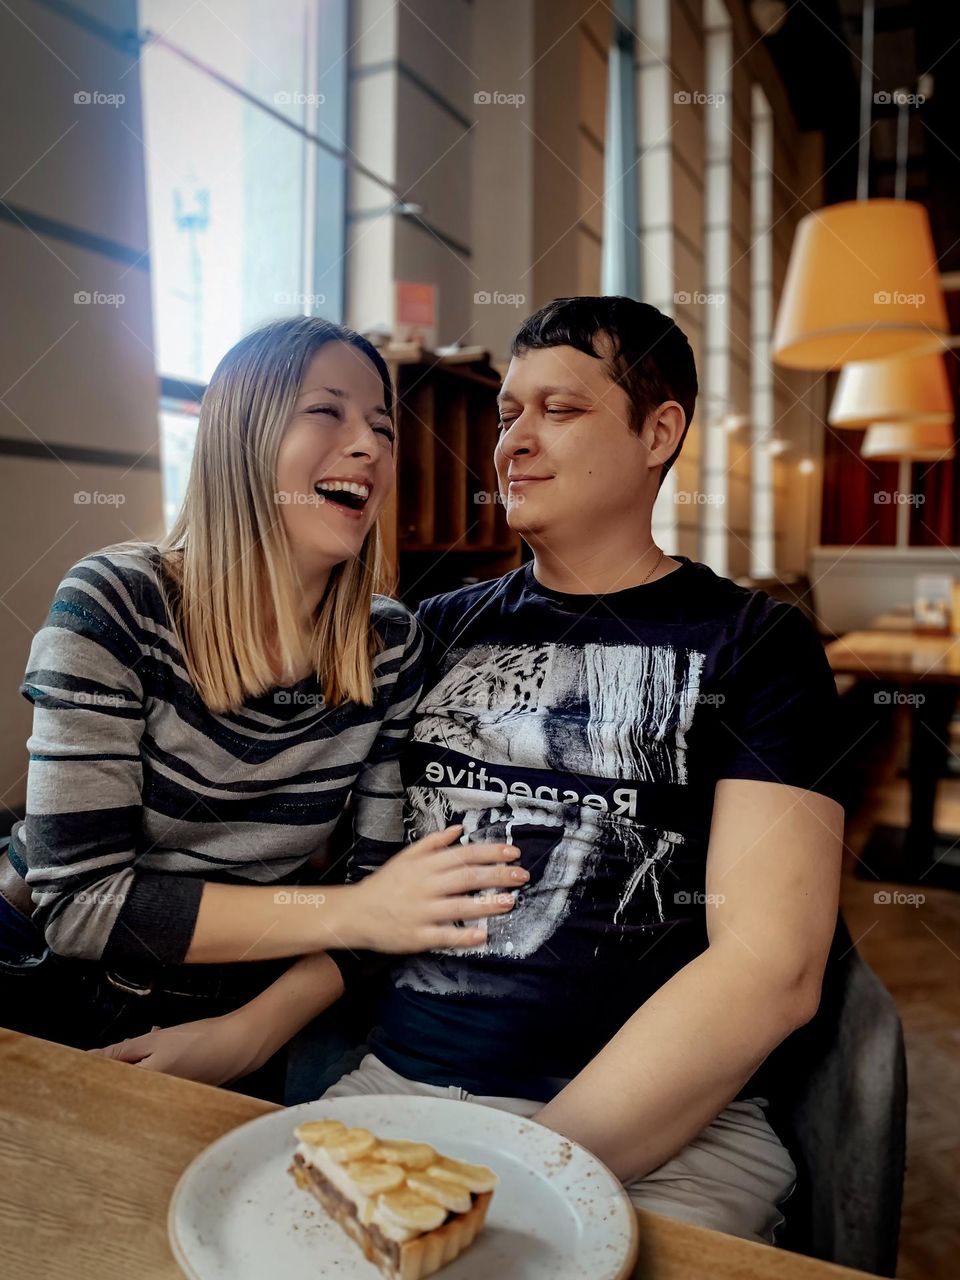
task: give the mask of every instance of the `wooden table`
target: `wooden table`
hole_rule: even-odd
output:
[[[850,674],[897,686],[897,696],[903,698],[911,713],[911,738],[908,774],[910,785],[910,817],[907,829],[879,824],[874,828],[858,862],[858,874],[879,880],[960,890],[960,838],[937,835],[934,822],[937,784],[945,769],[949,749],[949,728],[960,685],[960,637],[917,634],[901,627],[884,629],[876,628],[851,632],[826,646],[826,655],[835,674]]]
[[[226,1131],[274,1108],[264,1102],[98,1058],[0,1028],[0,1155],[0,1273],[15,1280],[183,1280],[166,1242],[167,1204],[179,1176],[197,1153]],[[635,1275],[649,1280],[867,1280],[866,1274],[816,1261],[646,1213],[640,1213],[640,1259]]]

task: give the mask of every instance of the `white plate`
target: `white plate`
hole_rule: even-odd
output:
[[[490,1166],[499,1176],[484,1231],[462,1256],[439,1273],[443,1280],[615,1280],[628,1275],[636,1258],[637,1217],[618,1180],[586,1150],[532,1121],[476,1103],[427,1097],[374,1095],[315,1101],[266,1114],[222,1136],[192,1162],[178,1183],[170,1203],[167,1227],[176,1260],[190,1280],[316,1280],[323,1275],[345,1280],[383,1280],[381,1274],[309,1194],[299,1189],[287,1171],[295,1148],[294,1126],[309,1118],[330,1117],[373,1130],[378,1136],[428,1141],[446,1155]]]

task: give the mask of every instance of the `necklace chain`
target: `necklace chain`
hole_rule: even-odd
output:
[[[665,557],[665,553],[663,549],[659,549],[659,556],[650,570],[647,574],[641,581],[640,585],[645,584],[659,567],[662,561]]]

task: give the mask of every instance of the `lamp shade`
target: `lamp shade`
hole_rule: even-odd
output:
[[[840,428],[859,428],[875,423],[930,421],[944,423],[953,422],[954,403],[944,357],[934,352],[926,355],[855,363],[843,366],[828,418],[829,425]]]
[[[902,200],[878,199],[839,203],[807,214],[797,226],[772,340],[774,361],[786,367],[821,370],[838,368],[847,363],[941,349],[948,325],[927,211],[920,203]]]
[[[875,424],[868,427],[861,449],[861,456],[875,460],[940,461],[954,458],[954,432],[950,424],[929,423]]]

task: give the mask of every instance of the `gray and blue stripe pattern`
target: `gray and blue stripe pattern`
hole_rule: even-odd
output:
[[[179,964],[190,945],[204,879],[268,883],[293,879],[307,861],[323,868],[331,835],[352,793],[354,855],[376,865],[403,843],[402,792],[398,759],[420,691],[422,645],[416,622],[402,604],[375,596],[370,620],[384,642],[374,662],[374,705],[327,707],[315,677],[249,700],[235,713],[216,715],[205,707],[188,678],[154,549],[103,553],[82,561],[68,573],[33,644],[22,692],[34,704],[26,819],[14,829],[12,855],[24,864],[46,941],[58,954],[107,962]]]

